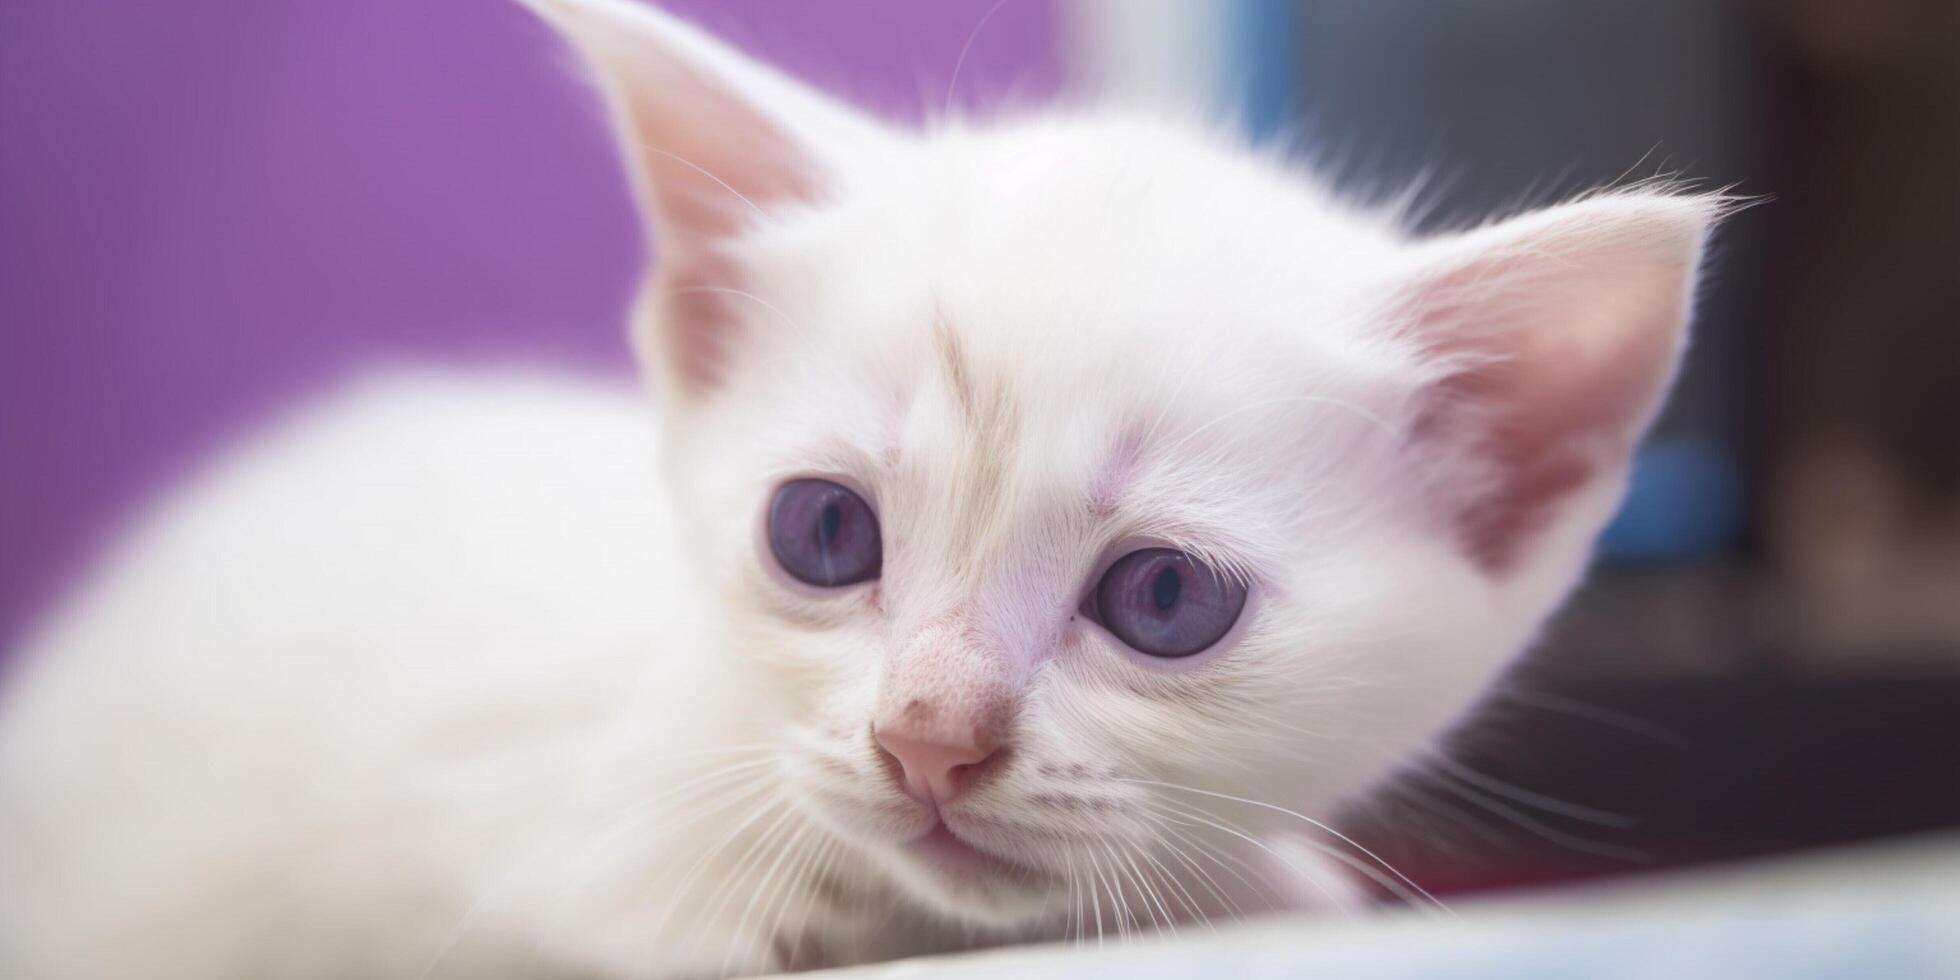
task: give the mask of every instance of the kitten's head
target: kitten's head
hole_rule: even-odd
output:
[[[659,251],[634,334],[665,407],[672,472],[692,522],[695,559],[727,607],[731,656],[750,663],[783,783],[801,808],[923,901],[970,922],[1009,923],[1036,915],[1069,878],[1111,861],[1164,861],[1159,844],[1231,828],[1311,830],[1277,809],[1232,807],[1225,794],[1324,818],[1457,718],[1570,589],[1622,492],[1630,451],[1658,406],[1682,347],[1697,259],[1718,199],[1632,192],[1603,195],[1449,237],[1413,241],[1382,218],[1342,206],[1303,176],[1202,135],[1140,121],[1060,117],[902,133],[850,111],[667,18],[621,0],[534,0],[581,50],[606,96]]]

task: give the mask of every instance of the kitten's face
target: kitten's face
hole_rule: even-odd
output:
[[[1177,863],[1207,846],[1228,854],[1278,829],[1316,836],[1302,816],[1324,820],[1459,715],[1569,588],[1622,488],[1626,457],[1673,369],[1695,256],[1713,203],[1665,196],[1602,198],[1442,242],[1413,243],[1270,164],[1161,126],[1060,120],[919,139],[885,131],[661,18],[586,21],[588,0],[553,0],[606,82],[664,250],[638,335],[670,406],[670,463],[694,532],[689,545],[723,605],[729,656],[752,667],[753,715],[792,801],[900,887],[958,920],[999,926],[1057,914],[1098,875],[1196,883]]]
[[[1037,913],[1074,869],[1146,852],[1204,819],[1247,821],[1184,786],[1257,798],[1320,818],[1459,711],[1529,627],[1498,611],[1491,585],[1420,493],[1402,432],[1415,372],[1411,353],[1372,337],[1391,243],[1244,163],[1177,144],[1146,128],[1072,134],[1033,129],[931,148],[860,195],[810,212],[730,251],[747,270],[733,370],[689,423],[679,467],[714,535],[702,544],[725,571],[737,656],[756,659],[783,745],[782,772],[797,800],[834,832],[863,846],[901,882],[947,910],[992,920]],[[1139,550],[1168,547],[1194,559],[1163,613],[1224,637],[1182,657],[1118,638],[1141,612],[1097,594],[1113,563]],[[770,506],[788,481],[832,480],[868,505],[831,518],[841,560],[872,544],[883,559],[876,579],[829,589],[799,582],[770,537],[772,513],[791,546],[819,543],[821,514]],[[954,741],[981,725],[996,749],[950,800],[920,801],[873,732],[909,725],[906,708],[942,715],[934,729]],[[1212,574],[1246,591],[1236,617],[1196,608]],[[1310,262],[1268,262],[1248,245],[1262,241]],[[942,844],[938,822],[987,861]],[[1035,153],[1054,154],[1055,167],[1015,169]],[[839,525],[876,520],[878,542]]]

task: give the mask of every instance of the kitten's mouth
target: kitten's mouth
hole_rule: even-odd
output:
[[[943,821],[936,821],[928,832],[903,843],[902,848],[934,867],[962,877],[991,877],[1003,875],[1026,875],[1027,868],[974,846],[959,836]]]

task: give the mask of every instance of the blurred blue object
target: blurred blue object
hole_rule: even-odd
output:
[[[1740,534],[1744,510],[1743,480],[1739,465],[1726,447],[1696,439],[1654,439],[1636,454],[1627,498],[1601,539],[1599,555],[1607,561],[1682,561],[1711,556],[1733,548]]]
[[[1292,69],[1295,23],[1292,0],[1233,0],[1227,11],[1230,62],[1242,71],[1242,125],[1253,139],[1259,142],[1282,132],[1289,121],[1294,85]]]
[[[1662,172],[1694,159],[1679,175],[1718,185],[1752,174],[1752,98],[1733,78],[1747,63],[1732,45],[1736,14],[1729,5],[1670,0],[1644,4],[1573,4],[1556,0],[1519,0],[1491,6],[1428,0],[1392,4],[1234,0],[1226,6],[1240,115],[1253,138],[1263,140],[1296,129],[1314,142],[1329,179],[1364,196],[1421,188],[1413,216],[1420,231],[1469,226],[1486,217],[1641,176],[1651,155]],[[1701,306],[1694,356],[1684,367],[1657,434],[1637,456],[1628,498],[1599,543],[1599,556],[1609,562],[1697,561],[1734,551],[1746,523],[1745,472],[1738,449],[1737,378],[1744,370],[1749,312],[1733,291],[1717,288]]]

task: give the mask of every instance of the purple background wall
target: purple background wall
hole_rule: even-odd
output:
[[[641,243],[609,146],[543,26],[503,0],[336,0],[330,4],[252,0],[15,0],[0,6],[0,655],[11,649],[28,617],[74,573],[117,519],[252,417],[372,360],[531,356],[590,370],[626,371],[619,321],[637,266]],[[1058,77],[1054,0],[1009,0],[975,33],[993,0],[670,0],[664,5],[697,18],[755,53],[897,117],[915,117],[942,104],[962,48],[973,40],[957,82],[961,102],[1052,88]]]

